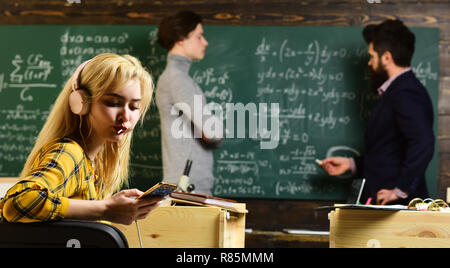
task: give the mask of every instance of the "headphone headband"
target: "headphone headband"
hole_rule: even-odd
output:
[[[72,82],[72,90],[75,91],[79,88],[79,81],[80,77],[79,77],[82,71],[85,67],[91,60],[87,60],[78,66],[74,74],[74,76]]]

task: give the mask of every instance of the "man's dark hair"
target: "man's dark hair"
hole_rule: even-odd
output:
[[[380,57],[387,51],[391,53],[395,64],[401,67],[406,67],[410,66],[415,47],[415,35],[399,20],[386,20],[377,25],[369,25],[364,28],[363,33],[364,39],[368,44],[373,43],[374,50],[377,52]]]
[[[183,40],[189,36],[187,35],[196,28],[198,24],[202,23],[202,17],[195,13],[190,11],[180,11],[173,15],[163,18],[160,23],[158,29],[158,42],[160,45],[170,51],[174,46],[176,42]]]

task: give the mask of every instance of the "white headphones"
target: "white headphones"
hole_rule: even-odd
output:
[[[85,66],[90,62],[90,60],[83,62],[76,70],[72,82],[72,91],[69,97],[69,105],[72,112],[77,115],[85,115],[89,112],[90,108],[89,92],[85,89],[79,87],[79,83],[80,75]]]

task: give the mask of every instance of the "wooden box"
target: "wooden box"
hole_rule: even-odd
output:
[[[364,210],[360,209],[337,209],[329,214],[330,224],[330,248],[336,248],[349,247],[353,248],[358,247],[371,247],[394,248],[407,247],[405,248],[420,247],[450,247],[450,213],[444,212],[420,211],[409,211],[405,210],[399,211]]]
[[[148,248],[241,248],[245,246],[245,213],[232,212],[216,207],[186,206],[160,206],[153,211],[146,219],[138,221],[142,240],[143,247]],[[122,225],[116,225],[126,236],[130,247],[140,247],[138,232],[135,223],[128,226]],[[236,204],[235,206],[245,210],[245,204]]]

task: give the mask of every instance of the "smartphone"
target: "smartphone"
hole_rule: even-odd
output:
[[[164,182],[160,182],[158,183],[149,189],[137,198],[138,199],[142,199],[154,196],[160,196],[164,197],[176,190],[177,186],[177,185],[169,183]]]

